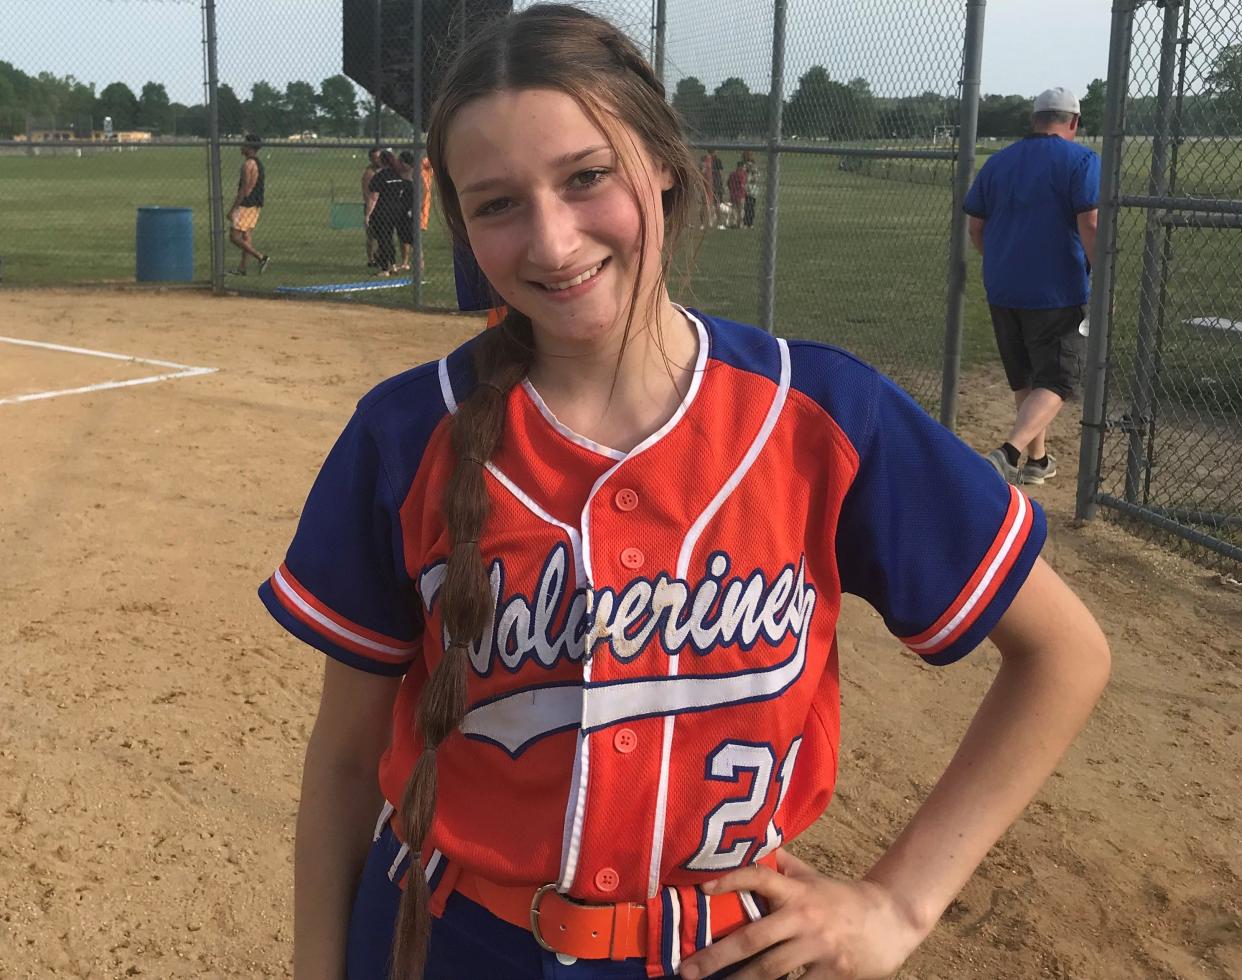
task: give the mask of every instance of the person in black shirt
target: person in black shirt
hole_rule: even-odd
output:
[[[376,196],[369,204],[367,220],[376,242],[375,260],[381,276],[388,276],[397,270],[393,237],[405,208],[402,179],[398,169],[399,163],[394,153],[386,148],[380,156],[381,168],[371,180],[371,189]]]
[[[364,215],[369,215],[375,195],[370,189],[371,181],[381,168],[380,157],[382,147],[372,147],[368,152],[368,164],[363,173],[361,187],[364,206]],[[376,268],[377,264],[375,260],[375,242],[368,222],[364,222],[366,233],[366,252],[368,268]]]
[[[254,247],[251,235],[258,222],[265,195],[265,178],[263,165],[258,156],[262,143],[260,138],[253,134],[246,134],[241,149],[243,161],[239,177],[237,193],[228,213],[230,241],[242,252],[238,267],[229,274],[247,275],[247,257],[257,259],[260,275],[267,269],[270,259],[268,255],[261,253]]]

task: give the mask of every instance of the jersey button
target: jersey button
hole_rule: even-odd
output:
[[[614,502],[618,510],[625,512],[633,511],[638,505],[639,500],[637,492],[629,488],[624,488],[617,491],[614,497]]]
[[[610,867],[606,867],[599,870],[594,877],[595,886],[602,892],[613,892],[619,885],[620,881],[618,872],[614,869]]]
[[[620,560],[622,565],[627,568],[632,570],[636,570],[642,567],[645,562],[645,557],[643,553],[640,549],[631,547],[622,550],[620,554]]]
[[[636,734],[632,729],[626,728],[622,728],[615,733],[613,742],[616,750],[620,753],[627,754],[633,751],[637,746],[638,740]]]

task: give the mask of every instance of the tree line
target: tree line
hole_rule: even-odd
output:
[[[823,66],[812,66],[801,78],[782,109],[782,137],[830,140],[929,140],[939,127],[955,126],[958,116],[958,99],[929,91],[914,96],[884,97],[874,94],[867,79],[834,80]],[[757,139],[768,135],[769,94],[752,92],[742,78],[727,78],[711,94],[697,77],[680,79],[672,99],[693,135],[701,139]],[[1242,136],[1242,44],[1224,46],[1216,56],[1199,92],[1181,98],[1182,132],[1200,136]],[[1015,138],[1029,132],[1034,98],[1017,95],[985,94],[980,96],[977,133],[980,138]],[[1106,81],[1097,77],[1080,96],[1082,130],[1086,135],[1102,136],[1106,99]],[[1155,95],[1126,100],[1126,127],[1133,134],[1150,135],[1157,129],[1157,105]]]
[[[60,77],[44,72],[31,77],[5,61],[0,63],[0,138],[11,138],[30,127],[70,129],[80,138],[90,138],[91,132],[103,130],[103,118],[111,116],[113,131],[145,129],[162,136],[207,137],[208,131],[207,107],[200,104],[188,105],[171,101],[162,82],[148,81],[136,95],[125,83],[113,82],[97,93],[93,83],[84,83],[71,76]],[[254,82],[248,98],[242,99],[228,83],[218,86],[219,129],[223,135],[252,131],[273,139],[304,132],[347,138],[360,136],[374,109],[369,99],[357,97],[355,85],[340,74],[324,79],[317,87],[305,81],[288,82],[283,91],[265,81]],[[408,135],[409,124],[384,110],[384,131],[391,135]]]
[[[31,124],[55,122],[83,137],[102,128],[103,117],[111,116],[114,130],[149,129],[163,136],[207,136],[207,108],[171,102],[163,84],[150,80],[136,94],[122,82],[111,83],[96,94],[95,85],[45,72],[32,77],[0,61],[0,136],[21,133]],[[838,81],[819,65],[808,68],[783,106],[783,137],[848,141],[877,139],[929,141],[938,128],[951,127],[957,122],[958,99],[930,91],[903,97],[876,96],[866,78]],[[304,132],[351,139],[371,133],[373,106],[344,75],[337,74],[315,85],[304,81],[290,81],[283,90],[264,81],[255,82],[244,100],[227,83],[218,87],[220,130],[225,134],[255,132],[266,138],[280,138]],[[691,75],[678,81],[672,101],[693,137],[702,140],[754,140],[768,136],[768,93],[752,91],[741,77],[726,78],[710,94],[702,81]],[[1202,135],[1242,135],[1242,43],[1222,47],[1205,78],[1205,90],[1183,98],[1182,114],[1189,131]],[[1021,95],[984,94],[980,99],[977,128],[979,137],[1018,137],[1028,131],[1033,100]],[[1106,83],[1095,78],[1081,96],[1083,130],[1089,135],[1102,134]],[[1134,133],[1151,133],[1155,126],[1155,98],[1151,96],[1127,101],[1127,128]],[[411,137],[410,124],[385,108],[381,113],[382,131],[389,137]]]

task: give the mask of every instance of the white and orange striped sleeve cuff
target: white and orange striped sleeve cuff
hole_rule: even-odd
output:
[[[335,611],[319,599],[295,578],[283,562],[269,579],[260,586],[259,594],[270,614],[289,632],[306,643],[342,662],[369,672],[387,675],[402,675],[407,671],[419,648],[417,636],[402,638],[368,628]]]
[[[991,632],[1023,584],[1042,547],[1046,533],[1045,517],[1018,488],[1009,486],[1010,500],[1002,523],[989,548],[950,605],[930,626],[916,635],[903,637],[903,643],[931,664],[942,665],[954,662],[969,653]]]

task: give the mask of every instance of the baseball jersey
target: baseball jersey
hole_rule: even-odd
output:
[[[550,883],[580,900],[648,902],[653,938],[698,948],[708,916],[696,884],[766,856],[818,818],[833,791],[840,742],[836,625],[843,591],[860,595],[879,611],[890,630],[928,664],[947,664],[965,655],[990,632],[1027,575],[1046,535],[1041,510],[881,375],[843,351],[822,344],[779,339],[755,328],[685,310],[699,336],[698,356],[688,394],[670,421],[627,454],[596,443],[561,424],[528,382],[510,391],[503,441],[486,468],[492,507],[481,544],[494,609],[481,640],[468,649],[467,715],[437,751],[439,801],[423,857],[428,866],[447,858],[499,883]],[[259,591],[272,616],[297,637],[357,669],[403,676],[380,780],[385,797],[397,805],[421,747],[413,716],[420,690],[447,645],[439,608],[449,545],[440,499],[453,466],[449,419],[474,385],[471,342],[444,358],[386,381],[363,398],[314,483],[285,561]]]
[[[1050,309],[1086,304],[1089,294],[1087,261],[1077,226],[1077,215],[1098,208],[1100,159],[1091,149],[1053,134],[1034,133],[988,157],[974,181],[962,205],[968,214],[984,220],[983,274],[986,294],[991,305],[1023,309]]]

